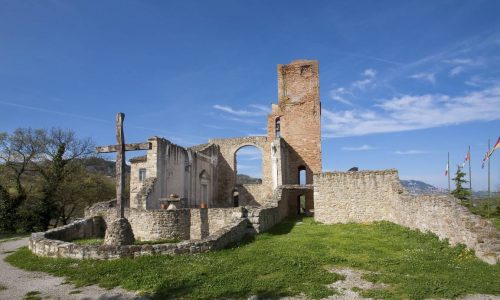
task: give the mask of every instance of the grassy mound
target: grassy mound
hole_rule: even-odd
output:
[[[399,299],[403,298],[420,299],[436,297],[451,298],[470,293],[500,294],[500,265],[490,266],[477,259],[472,252],[462,247],[451,247],[433,235],[410,230],[391,223],[328,225],[317,224],[308,218],[301,221],[293,220],[284,221],[267,233],[259,235],[254,240],[227,250],[197,255],[155,256],[108,261],[54,259],[37,257],[24,248],[8,257],[7,262],[27,270],[42,271],[61,276],[78,285],[98,284],[104,287],[120,286],[132,290],[139,290],[157,299],[172,298],[212,299],[217,298],[242,298],[254,295],[270,298],[303,294],[312,298],[321,298],[335,293],[326,286],[342,277],[329,271],[333,266],[342,266],[371,271],[364,276],[368,281],[385,283],[390,286],[385,289],[362,291],[363,296]]]

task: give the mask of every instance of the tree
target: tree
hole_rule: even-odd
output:
[[[0,207],[2,211],[2,218],[0,226],[4,230],[10,231],[14,230],[18,221],[17,215],[19,207],[26,201],[30,188],[26,183],[24,179],[28,173],[33,172],[30,168],[33,161],[39,159],[42,152],[43,144],[43,130],[27,128],[21,129],[16,129],[11,135],[4,133],[0,133],[0,162],[2,165],[2,173],[12,184],[14,192],[10,194],[6,186],[2,186],[0,190]]]
[[[454,178],[451,179],[455,182],[456,188],[450,193],[452,194],[457,198],[461,200],[467,200],[470,195],[471,195],[470,191],[462,186],[464,184],[469,182],[465,179],[466,173],[463,172],[461,167],[457,165],[457,171]]]
[[[34,163],[43,179],[43,183],[42,188],[43,196],[36,207],[36,212],[39,218],[41,228],[46,231],[50,224],[51,220],[55,220],[56,225],[62,217],[64,225],[69,218],[65,212],[67,211],[63,201],[61,201],[65,186],[65,182],[80,166],[78,159],[88,156],[93,153],[93,142],[89,139],[78,139],[73,131],[57,128],[53,128],[48,132],[46,132],[43,138],[43,146],[42,150],[46,159]],[[79,180],[73,177],[74,180]]]

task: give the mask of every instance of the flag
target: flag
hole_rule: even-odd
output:
[[[492,157],[491,156],[496,149],[500,149],[500,136],[497,141],[493,147],[488,155],[488,157]]]
[[[489,153],[490,152],[486,151],[485,155],[482,161],[482,165],[481,168],[484,168],[484,166],[489,157]]]
[[[467,161],[470,161],[470,150],[468,150],[464,161],[462,164],[462,168],[464,168]]]
[[[449,166],[447,162],[445,172],[445,176],[449,175],[448,174]]]

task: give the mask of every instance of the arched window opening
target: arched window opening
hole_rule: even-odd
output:
[[[200,174],[199,176],[200,184],[200,204],[199,202],[200,207],[204,208],[208,207],[209,197],[209,192],[210,178],[208,174],[204,169]]]
[[[276,117],[275,124],[275,137],[278,138],[280,137],[280,117],[278,117],[277,119]]]
[[[304,166],[300,166],[298,169],[298,184],[303,185],[305,185],[307,183],[306,172],[306,167]]]
[[[238,149],[235,154],[235,166],[236,184],[262,184],[262,154],[260,149],[254,146],[245,146]]]

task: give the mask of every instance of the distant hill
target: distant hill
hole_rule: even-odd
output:
[[[400,180],[402,185],[412,194],[441,194],[446,193],[446,191],[421,181],[415,180]]]
[[[254,178],[250,176],[243,174],[237,174],[237,184],[260,184],[262,183],[262,179],[258,178]]]
[[[102,158],[98,157],[90,157],[81,160],[84,166],[85,166],[88,171],[97,173],[110,177],[115,177],[116,173],[116,163],[113,161],[106,160]],[[125,169],[127,174],[130,173],[130,166],[126,165]]]

